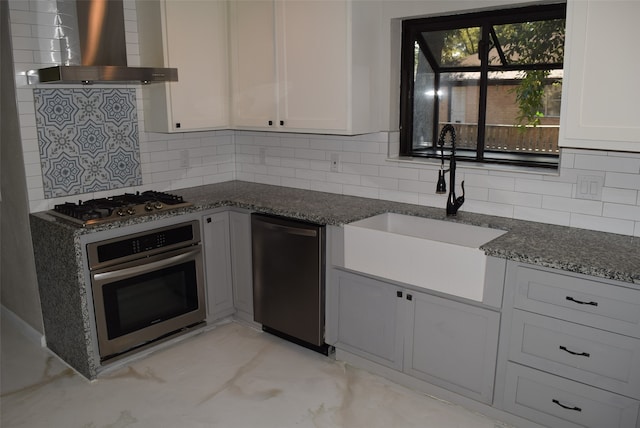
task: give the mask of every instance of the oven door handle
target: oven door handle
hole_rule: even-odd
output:
[[[195,247],[194,249],[171,256],[166,258],[164,257],[160,260],[145,263],[135,266],[113,271],[109,271],[101,273],[97,273],[93,274],[93,279],[97,281],[114,280],[121,278],[131,277],[178,264],[178,263],[192,259],[201,251],[200,247]]]

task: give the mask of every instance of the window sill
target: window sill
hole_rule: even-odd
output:
[[[490,163],[467,162],[462,159],[456,159],[457,167],[460,168],[487,171],[509,172],[535,175],[560,176],[560,168],[555,169],[536,167],[529,167],[513,165]],[[400,164],[427,165],[439,168],[441,164],[441,160],[433,158],[402,156],[388,156],[386,159],[387,162],[394,162]],[[445,158],[445,168],[448,168],[449,162],[448,158]]]

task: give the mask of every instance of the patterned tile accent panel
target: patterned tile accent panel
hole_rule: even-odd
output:
[[[110,89],[83,89],[34,89],[36,120],[45,198],[50,198],[134,186],[142,184],[135,89],[118,88]]]

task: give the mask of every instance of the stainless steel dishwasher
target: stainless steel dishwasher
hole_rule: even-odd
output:
[[[252,234],[253,283],[254,303],[254,320],[263,325],[263,330],[327,355],[328,347],[324,342],[325,284],[325,226],[281,217],[253,213],[251,218]]]

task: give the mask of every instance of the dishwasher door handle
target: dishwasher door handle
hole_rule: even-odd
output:
[[[273,230],[278,230],[288,234],[295,235],[303,236],[316,237],[317,235],[317,229],[308,229],[293,227],[277,224],[265,222],[262,222],[263,227]]]

